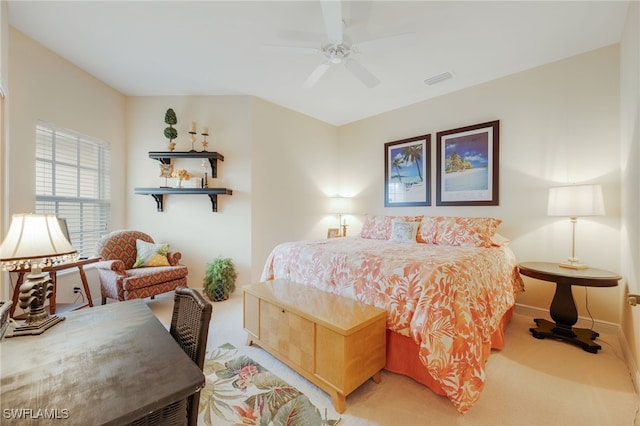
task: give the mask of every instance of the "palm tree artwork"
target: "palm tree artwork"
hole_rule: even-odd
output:
[[[398,179],[399,183],[402,183],[402,177],[401,172],[402,164],[404,160],[399,156],[397,156],[393,159],[392,164],[393,168],[396,170],[396,175]]]
[[[430,159],[430,134],[406,139],[385,143],[385,206],[409,206],[430,205],[429,197],[430,177],[428,172]]]
[[[403,177],[407,178],[404,183],[409,185],[423,182],[423,178],[421,164],[423,156],[422,148],[422,144],[414,144],[416,145],[405,146],[396,150],[391,163],[391,166],[395,172],[391,179],[403,184]],[[415,166],[418,175],[413,175],[413,179],[411,179],[412,172],[408,172],[403,175],[402,171]]]
[[[420,183],[423,179],[422,174],[420,166],[420,162],[422,161],[422,146],[419,144],[418,144],[405,147],[402,150],[403,160],[409,164],[414,163],[417,169]]]

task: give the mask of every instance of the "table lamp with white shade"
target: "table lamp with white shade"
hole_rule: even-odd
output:
[[[580,262],[575,253],[575,230],[578,217],[605,215],[602,191],[601,185],[596,185],[588,184],[586,185],[572,185],[553,187],[549,189],[548,203],[548,216],[564,216],[570,218],[572,225],[572,249],[571,256],[566,262],[558,264],[559,266],[572,269],[587,269],[588,266]]]
[[[346,214],[350,214],[352,211],[352,202],[351,198],[343,197],[331,197],[330,202],[329,209],[330,213],[339,214],[340,236],[347,236],[347,228],[346,219],[343,224],[342,216]]]
[[[35,214],[14,214],[7,234],[0,247],[0,265],[4,271],[10,271],[31,268],[31,272],[25,276],[25,280],[20,287],[19,305],[23,309],[30,308],[26,320],[6,335],[6,337],[40,334],[64,319],[56,316],[50,316],[45,307],[45,301],[51,297],[53,289],[51,278],[46,274],[42,273],[42,268],[78,258],[77,253],[65,236],[55,215]]]

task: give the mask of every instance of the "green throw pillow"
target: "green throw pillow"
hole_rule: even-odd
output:
[[[137,256],[133,268],[156,266],[170,266],[167,256],[169,249],[169,244],[155,244],[137,239],[136,244]]]

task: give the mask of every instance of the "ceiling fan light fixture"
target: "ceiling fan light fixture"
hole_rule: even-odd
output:
[[[322,51],[327,59],[333,64],[339,64],[344,63],[349,56],[351,52],[351,45],[344,43],[338,44],[329,44],[322,46]]]
[[[424,83],[431,86],[442,82],[452,78],[455,75],[451,72],[447,71],[431,77],[424,80]]]

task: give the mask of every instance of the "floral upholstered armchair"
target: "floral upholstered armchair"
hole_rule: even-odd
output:
[[[155,244],[152,238],[143,232],[132,230],[117,230],[102,237],[97,246],[97,252],[101,259],[96,265],[98,272],[101,286],[102,304],[106,303],[107,297],[121,301],[139,298],[154,297],[155,295],[172,291],[179,286],[187,286],[188,267],[178,264],[182,254],[178,252],[169,252],[168,244]]]

